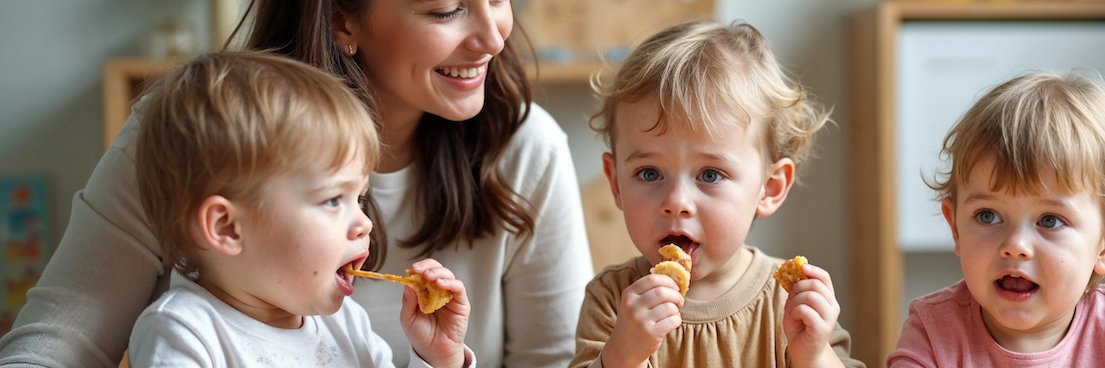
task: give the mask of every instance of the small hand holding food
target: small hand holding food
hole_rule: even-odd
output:
[[[829,344],[828,339],[836,325],[840,310],[829,273],[822,269],[811,264],[805,264],[805,258],[800,256],[781,265],[775,276],[789,293],[783,312],[783,327],[788,343],[787,350],[795,367],[822,366],[843,366]],[[790,274],[796,270],[799,274]]]
[[[603,367],[635,367],[643,365],[649,356],[657,350],[667,334],[679,326],[682,322],[679,310],[684,304],[684,298],[690,279],[690,257],[675,245],[667,245],[659,251],[665,260],[660,262],[650,270],[651,274],[639,279],[624,290],[619,304],[614,329],[601,354]]]
[[[407,270],[408,276],[404,277],[389,275],[378,277],[379,274],[369,276],[362,271],[351,272],[355,275],[385,279],[402,283],[408,286],[404,291],[401,315],[401,324],[414,350],[421,358],[434,367],[461,367],[465,362],[464,339],[467,331],[470,307],[465,288],[462,282],[456,279],[452,272],[433,259],[426,259],[415,263]]]

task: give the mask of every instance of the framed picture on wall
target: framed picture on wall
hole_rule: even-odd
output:
[[[53,244],[48,240],[49,228],[47,206],[47,180],[40,176],[0,176],[0,267],[0,327],[0,335],[9,331],[14,321],[16,315],[25,303],[27,290],[35,285],[47,262],[46,244]]]

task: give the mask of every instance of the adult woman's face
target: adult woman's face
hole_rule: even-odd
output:
[[[485,82],[490,60],[501,52],[513,26],[511,3],[506,0],[373,0],[364,16],[363,34],[358,43],[359,53],[367,75],[375,86],[380,108],[385,117],[418,116],[423,111],[455,121],[465,120],[476,115],[483,108]]]

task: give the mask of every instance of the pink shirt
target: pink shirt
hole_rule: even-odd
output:
[[[889,367],[1097,367],[1105,365],[1105,289],[1098,288],[1086,294],[1077,305],[1071,325],[1065,337],[1054,347],[1047,351],[1036,353],[1016,353],[1001,347],[988,333],[982,321],[979,305],[973,298],[962,280],[946,288],[916,299],[910,305],[909,316],[905,323],[896,350],[886,358]]]

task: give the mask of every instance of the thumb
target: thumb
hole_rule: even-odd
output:
[[[417,313],[417,297],[413,289],[405,286],[404,289],[402,299],[401,318],[404,320],[409,320],[415,317],[415,313]]]

